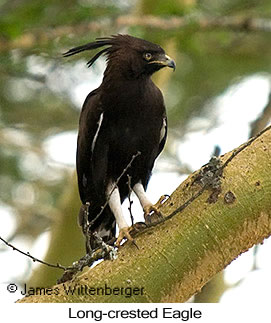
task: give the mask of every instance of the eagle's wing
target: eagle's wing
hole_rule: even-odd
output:
[[[103,110],[101,106],[100,101],[99,89],[96,89],[89,94],[86,99],[83,106],[80,117],[79,124],[79,130],[77,142],[76,165],[80,198],[83,203],[90,202],[95,199],[97,194],[93,185],[93,170],[92,159],[93,151],[99,130],[102,122],[103,114]]]
[[[164,148],[167,136],[167,118],[168,117],[164,116],[162,126],[160,132],[160,141],[158,151],[156,158],[157,158],[159,154],[160,154],[163,149]]]

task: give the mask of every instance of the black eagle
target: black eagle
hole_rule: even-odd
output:
[[[112,240],[115,236],[117,223],[119,230],[119,234],[116,244],[119,245],[123,238],[130,240],[130,229],[122,214],[121,204],[128,196],[130,186],[138,197],[146,216],[152,212],[159,212],[155,206],[146,197],[145,193],[155,160],[162,150],[165,144],[167,133],[167,122],[165,106],[161,92],[151,79],[151,75],[162,68],[167,67],[175,69],[175,63],[160,46],[139,38],[120,34],[105,38],[98,38],[93,42],[71,49],[63,55],[67,57],[86,50],[92,50],[106,46],[87,62],[89,67],[103,54],[107,56],[107,65],[101,85],[87,96],[80,115],[76,162],[80,197],[83,204],[79,214],[79,221],[85,234],[87,230],[90,235],[88,249],[95,249],[95,240],[91,238],[91,233],[96,232],[106,242]],[[130,179],[130,185],[128,185],[128,174]]]

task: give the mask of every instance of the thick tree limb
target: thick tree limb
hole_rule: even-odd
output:
[[[270,128],[255,140],[250,142],[244,149],[237,148],[237,153],[229,153],[221,157],[221,162],[227,164],[221,177],[219,191],[216,197],[212,196],[216,187],[205,190],[185,208],[166,221],[139,234],[136,239],[139,251],[132,244],[127,244],[119,250],[117,259],[113,261],[105,261],[70,282],[54,286],[58,290],[58,295],[32,296],[24,298],[19,302],[184,302],[202,288],[208,280],[225,267],[240,254],[256,244],[260,243],[271,234],[271,132]],[[161,210],[166,216],[171,214],[199,191],[205,183],[196,180],[199,176],[199,171],[189,176],[163,205]],[[89,288],[105,288],[105,283],[108,288],[138,288],[142,293],[138,292],[127,298],[127,293],[122,295],[101,295],[101,289],[93,295],[78,292],[78,288],[83,286],[85,291]],[[66,295],[68,288],[76,288],[73,295]]]

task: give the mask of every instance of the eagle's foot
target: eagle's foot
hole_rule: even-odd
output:
[[[130,227],[125,227],[121,229],[120,229],[118,237],[115,244],[118,247],[120,247],[120,244],[125,237],[127,241],[132,241],[130,242],[134,243],[134,239],[132,238],[130,234],[134,229],[134,227],[132,226]]]
[[[163,215],[159,209],[166,199],[167,201],[168,195],[164,195],[162,196],[161,196],[156,204],[152,205],[153,204],[148,205],[143,208],[144,213],[144,217],[146,224],[154,223],[159,221],[159,220],[163,218]]]
[[[146,223],[144,222],[138,222],[129,227],[126,227],[120,230],[119,235],[117,239],[115,239],[115,244],[118,248],[120,245],[120,244],[125,237],[126,239],[126,240],[131,242],[135,245],[138,250],[139,248],[137,244],[136,245],[135,239],[132,238],[132,236],[146,228]]]

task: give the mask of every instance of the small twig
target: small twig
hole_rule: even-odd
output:
[[[101,248],[95,250],[90,254],[88,254],[83,257],[72,266],[68,267],[65,267],[59,264],[51,264],[41,260],[33,256],[28,252],[25,252],[17,248],[11,244],[1,237],[0,236],[0,240],[9,247],[18,252],[30,258],[35,262],[38,262],[47,266],[64,270],[65,272],[61,279],[57,282],[64,282],[73,278],[75,274],[82,270],[86,266],[90,266],[96,261],[100,259],[111,258],[111,259],[116,257],[116,252],[114,248],[104,243],[100,237],[94,233],[94,236]],[[203,185],[199,191],[179,207],[166,217],[154,223],[147,224],[144,229],[140,230],[140,233],[143,232],[149,228],[157,225],[168,220],[183,210],[188,206],[196,199],[207,189],[210,187],[210,182],[206,181]],[[231,155],[219,169],[219,172],[212,178],[214,179],[221,174],[222,176],[223,169],[241,152],[253,143],[257,139],[261,136],[267,131],[271,130],[271,125],[270,125],[233,152]],[[135,158],[140,155],[140,151],[135,155],[134,155],[129,163],[117,180],[115,185],[117,185],[119,181],[124,174],[131,165]],[[115,186],[112,190],[111,195],[115,188]]]
[[[196,199],[207,189],[209,188],[211,183],[207,181],[206,181],[198,192],[186,201],[179,207],[172,212],[172,213],[165,217],[153,223],[147,224],[145,228],[139,231],[142,232],[146,230],[150,227],[152,227],[164,222],[170,219],[178,213],[182,211],[187,207]],[[225,162],[225,163],[220,166],[215,175],[211,180],[217,180],[217,177],[222,175],[224,168],[241,152],[249,146],[257,139],[261,136],[266,132],[270,130],[271,130],[271,125],[266,128],[260,132],[254,137],[249,140],[244,144],[233,152],[230,156]]]
[[[170,219],[178,213],[179,213],[185,209],[187,207],[196,199],[204,192],[208,185],[207,182],[199,191],[184,203],[179,207],[172,212],[172,213],[165,217],[164,217],[157,221],[153,223],[147,224],[146,226],[146,230],[148,227],[152,227],[164,222]],[[143,230],[144,232],[144,229]]]
[[[132,227],[134,224],[134,219],[132,213],[132,207],[133,201],[131,199],[131,194],[132,190],[131,185],[131,176],[128,174],[127,173],[128,181],[127,183],[129,190],[128,196],[129,206],[128,208],[130,215]]]
[[[115,247],[110,246],[103,241],[102,238],[101,239],[95,231],[92,236],[94,237],[96,241],[95,241],[98,246],[99,247],[95,250],[91,252],[91,254],[87,253],[86,255],[76,262],[74,263],[72,267],[67,268],[64,273],[60,279],[58,279],[57,283],[63,283],[74,278],[78,273],[82,271],[84,267],[89,267],[95,262],[98,260],[103,259],[108,259],[112,260],[117,258],[117,251],[113,248]]]
[[[221,170],[223,170],[233,159],[235,157],[242,151],[249,146],[257,139],[266,132],[270,130],[271,129],[271,125],[270,125],[260,132],[255,136],[250,139],[240,147],[238,149],[234,150],[230,157],[226,160],[226,162],[222,165]]]
[[[102,206],[100,211],[93,220],[89,223],[89,227],[91,227],[93,224],[99,217],[102,213],[105,208],[108,204],[111,196],[113,192],[117,187],[118,184],[120,180],[126,172],[131,166],[133,162],[141,153],[139,150],[135,155],[133,155],[130,161],[119,176],[114,184],[112,189],[108,195],[106,201],[103,206]]]
[[[42,264],[47,266],[64,270],[64,274],[62,276],[56,283],[63,283],[67,281],[72,279],[77,273],[82,271],[84,267],[89,266],[89,267],[96,261],[100,259],[115,259],[117,256],[117,251],[112,247],[105,243],[98,235],[94,233],[93,236],[96,240],[96,242],[99,247],[90,254],[87,254],[79,260],[75,262],[72,266],[66,267],[59,264],[52,264],[41,260],[33,256],[29,252],[25,252],[17,248],[11,244],[1,237],[0,236],[0,240],[6,245],[16,251],[30,258],[34,262],[38,262]]]
[[[56,264],[52,264],[41,260],[33,256],[28,252],[25,252],[17,248],[13,245],[11,244],[1,237],[0,236],[0,240],[15,251],[16,251],[30,258],[33,262],[37,262],[50,267],[61,269],[66,271],[67,270],[71,268],[72,267],[67,267],[63,266],[58,263]]]
[[[230,157],[223,163],[219,169],[220,176],[221,176],[224,169],[237,155],[249,146],[258,138],[267,131],[271,130],[271,126],[269,126],[259,133],[254,137],[249,140],[244,144],[240,147],[238,149],[234,150]],[[172,218],[175,214],[180,212],[190,204],[197,198],[209,187],[210,183],[206,182],[200,190],[193,196],[182,205],[171,213],[170,215],[165,218],[166,219]]]
[[[99,249],[87,254],[78,261],[73,264],[73,266],[65,267],[58,263],[56,264],[52,264],[32,256],[29,252],[25,252],[17,248],[11,244],[1,237],[0,236],[0,240],[9,247],[18,252],[30,258],[33,262],[37,262],[47,266],[64,270],[65,272],[59,282],[63,282],[69,280],[86,266],[90,266],[96,261],[100,259],[105,259],[106,257],[113,258],[115,257],[115,253],[114,248],[108,245],[94,232],[92,235],[96,240],[97,244],[101,247]],[[142,153],[138,151],[135,155],[133,155],[130,161],[117,179],[110,193],[107,198],[107,200],[100,212],[89,224],[87,219],[86,218],[88,214],[88,209],[89,205],[87,205],[84,216],[84,222],[87,221],[88,227],[86,233],[88,233],[89,228],[93,223],[100,215],[109,202],[110,197],[117,186],[120,180],[125,173],[131,166],[135,158],[139,156]],[[89,243],[88,239],[86,243]]]

